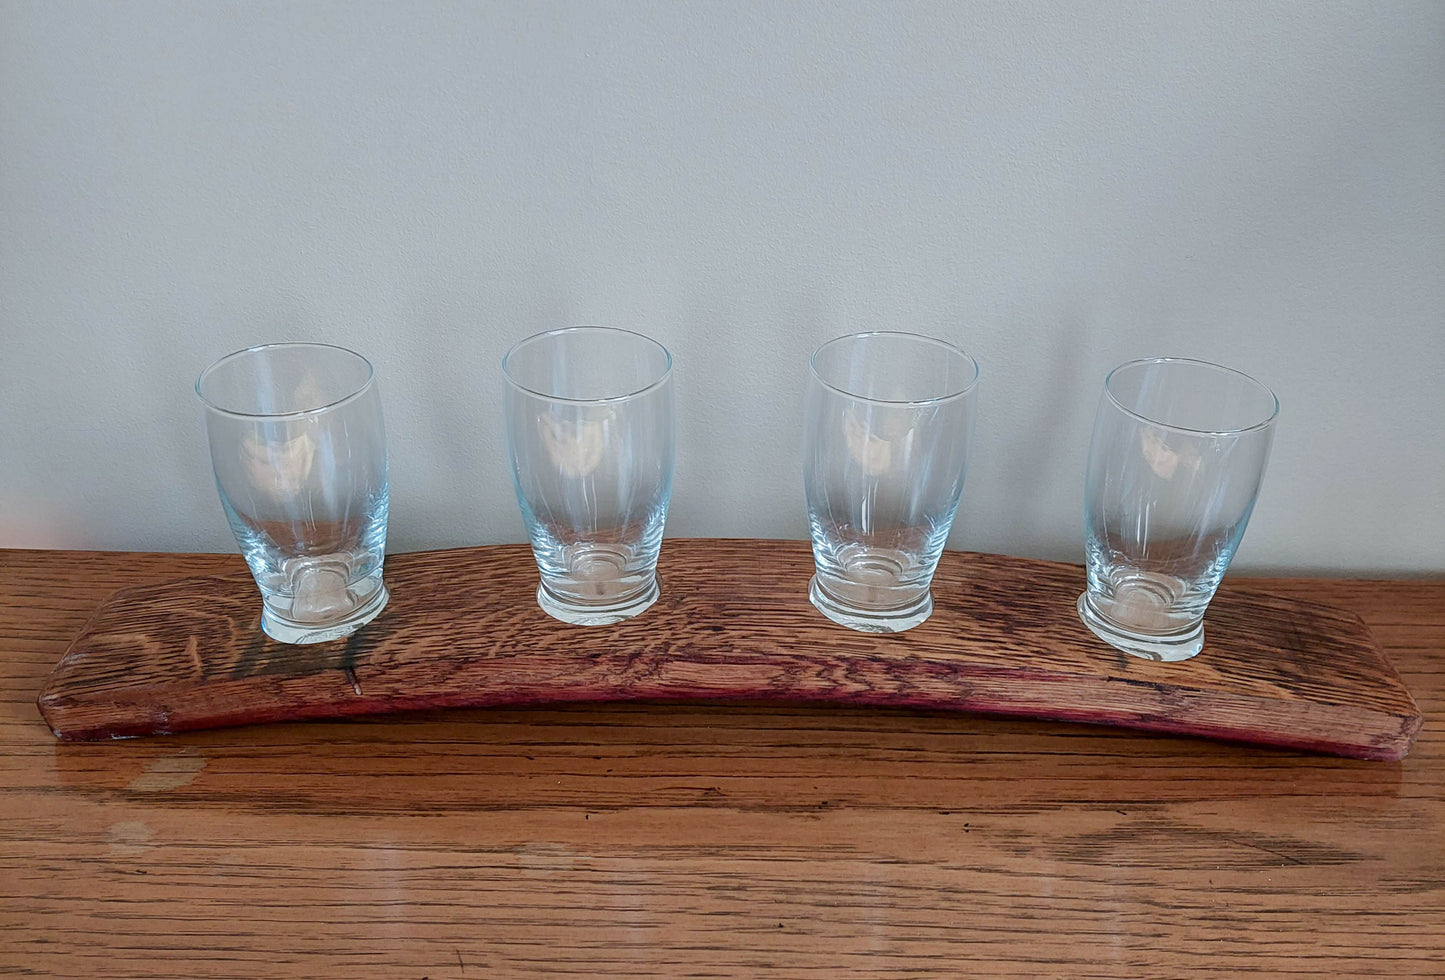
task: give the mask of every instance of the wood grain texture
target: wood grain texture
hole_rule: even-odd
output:
[[[1445,581],[1227,580],[1226,592],[1310,598],[1361,616],[1420,703],[1426,722],[1408,759],[1379,763],[1081,725],[911,709],[620,703],[454,710],[193,732],[167,738],[94,743],[58,742],[36,714],[35,696],[70,642],[108,593],[186,575],[244,572],[232,556],[0,552],[0,976],[282,979],[327,976],[383,980],[550,977],[1034,977],[1038,978],[1441,977],[1445,939]]]
[[[386,576],[394,598],[382,617],[348,640],[300,647],[274,643],[259,631],[259,601],[247,576],[189,579],[122,592],[102,605],[55,670],[38,701],[45,719],[62,739],[89,739],[173,732],[226,725],[445,707],[634,700],[765,700],[948,709],[1088,722],[1302,748],[1363,758],[1403,758],[1422,722],[1416,704],[1357,615],[1297,599],[1225,593],[1210,607],[1204,653],[1185,664],[1157,664],[1125,656],[1092,637],[1073,613],[1083,571],[1071,565],[980,554],[945,553],[934,582],[935,612],[927,624],[892,637],[852,632],[824,620],[806,601],[812,557],[802,542],[686,539],[668,541],[661,566],[664,598],[639,618],[610,628],[571,628],[544,616],[533,600],[536,573],[526,546],[499,546],[399,556],[388,561]]]

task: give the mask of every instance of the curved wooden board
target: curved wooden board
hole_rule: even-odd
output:
[[[745,539],[669,539],[660,564],[662,599],[639,618],[610,627],[571,627],[552,620],[535,605],[536,571],[526,545],[506,545],[392,556],[385,567],[392,601],[379,618],[349,639],[302,647],[275,643],[259,630],[259,597],[247,576],[196,578],[119,592],[100,607],[56,667],[39,698],[40,711],[58,738],[83,740],[166,733],[208,727],[439,707],[646,699],[823,702],[970,711],[1103,724],[1289,747],[1370,759],[1402,759],[1422,724],[1416,704],[1358,616],[1310,602],[1221,590],[1208,612],[1204,652],[1183,664],[1159,664],[1125,656],[1098,640],[1075,618],[1074,602],[1083,585],[1082,569],[1068,564],[971,553],[945,552],[934,582],[935,614],[921,626],[897,636],[855,633],[827,621],[806,601],[812,554],[804,542]]]

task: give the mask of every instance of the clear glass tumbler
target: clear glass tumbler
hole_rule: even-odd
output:
[[[1076,603],[1081,620],[1099,637],[1122,651],[1156,661],[1181,661],[1203,649],[1203,616],[1242,538],[1261,485],[1273,437],[1279,402],[1268,388],[1238,371],[1193,359],[1159,358],[1128,362],[1108,374],[1096,416],[1086,478],[1085,504],[1087,588]]]
[[[587,326],[557,329],[522,340],[503,358],[505,420],[514,487],[540,573],[539,606],[552,617],[576,625],[608,625],[640,614],[658,599],[656,569],[670,496],[675,454],[674,400],[669,352],[660,344],[639,334],[615,328]]]
[[[804,482],[816,572],[810,584],[810,600],[827,618],[855,630],[884,633],[904,631],[925,621],[932,612],[930,584],[960,501],[975,415],[978,366],[971,356],[944,342],[907,333],[868,332],[838,338],[823,345],[813,354],[805,417]]]
[[[363,356],[342,348],[320,344],[290,343],[249,348],[221,358],[200,375],[195,388],[204,405],[214,472],[224,511],[263,598],[262,628],[271,638],[288,643],[314,643],[347,636],[378,616],[389,599],[382,577],[388,506],[388,468],[382,412],[372,365]]]

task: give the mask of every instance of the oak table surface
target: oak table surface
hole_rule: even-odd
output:
[[[1445,976],[1445,580],[1229,579],[1225,587],[1329,602],[1363,616],[1416,699],[1426,721],[1409,756],[1400,763],[1371,762],[1098,727],[902,709],[633,703],[434,711],[374,718],[258,726],[97,744],[57,742],[34,706],[45,678],[100,601],[118,588],[244,569],[237,556],[0,551],[0,974],[64,977],[340,977],[431,978],[550,976],[1029,977]]]

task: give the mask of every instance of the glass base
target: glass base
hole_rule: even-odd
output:
[[[907,630],[919,625],[928,619],[933,609],[931,593],[925,590],[917,601],[907,606],[880,610],[858,607],[841,602],[820,585],[819,576],[815,575],[810,582],[809,597],[812,604],[826,617],[836,623],[857,631],[873,633],[895,633]]]
[[[377,589],[367,601],[350,612],[342,619],[327,623],[298,622],[281,615],[269,605],[264,605],[261,621],[262,630],[270,637],[282,643],[295,644],[307,644],[324,642],[349,636],[373,620],[383,611],[389,599],[389,593],[383,582],[378,584]]]
[[[537,589],[537,601],[541,609],[555,619],[572,625],[587,626],[609,625],[635,617],[653,605],[659,598],[661,592],[655,575],[643,588],[623,597],[602,602],[584,603],[569,599],[549,589],[544,579]]]
[[[1203,618],[1181,630],[1162,634],[1142,633],[1128,630],[1110,621],[1093,604],[1089,591],[1079,595],[1076,606],[1080,620],[1100,639],[1119,650],[1139,658],[1161,662],[1177,662],[1187,660],[1198,654],[1203,648]]]

